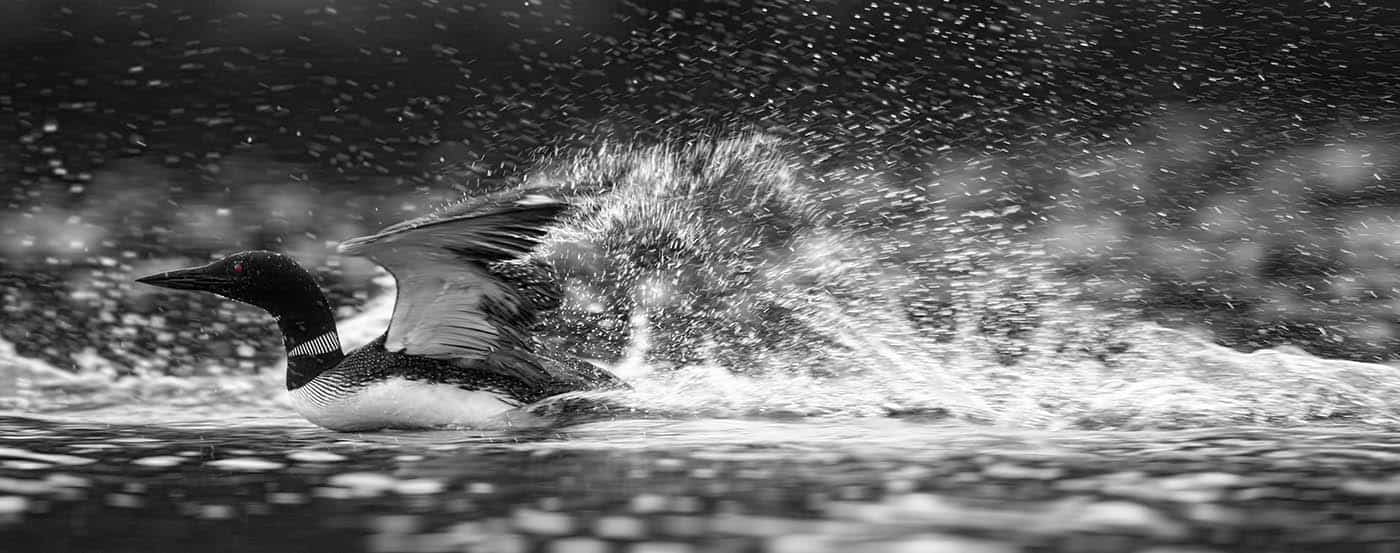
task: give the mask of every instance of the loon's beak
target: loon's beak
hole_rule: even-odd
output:
[[[137,278],[136,282],[170,289],[218,292],[224,288],[230,283],[230,279],[220,271],[216,271],[212,265],[203,266],[169,271]]]

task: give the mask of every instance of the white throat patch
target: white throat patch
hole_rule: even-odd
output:
[[[288,352],[288,357],[303,356],[313,356],[335,351],[341,351],[341,343],[336,331],[332,331],[321,335],[313,339],[297,345]]]

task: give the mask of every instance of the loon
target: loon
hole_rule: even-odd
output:
[[[348,239],[339,245],[338,253],[367,258],[390,271],[398,285],[393,314],[384,335],[347,354],[343,351],[331,306],[310,272],[285,255],[268,251],[244,251],[202,266],[175,270],[138,278],[138,282],[170,289],[204,291],[262,308],[275,317],[284,338],[287,359],[286,384],[294,410],[312,423],[336,431],[444,427],[490,429],[540,423],[519,407],[563,393],[625,387],[616,376],[581,359],[548,356],[528,332],[538,313],[558,307],[562,296],[541,264],[524,259],[570,205],[547,197],[529,195],[512,200],[496,199],[458,205],[433,214],[392,225],[373,235]]]

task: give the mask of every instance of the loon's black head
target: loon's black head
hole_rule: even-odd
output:
[[[285,308],[302,305],[310,299],[323,297],[312,275],[288,256],[270,251],[248,251],[233,254],[203,266],[174,270],[138,278],[137,282],[171,289],[205,291],[259,307],[279,316]]]

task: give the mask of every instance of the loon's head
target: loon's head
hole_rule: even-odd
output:
[[[138,278],[137,282],[171,289],[205,291],[259,307],[277,316],[289,307],[302,305],[311,299],[323,297],[312,275],[288,256],[270,251],[246,251],[233,254],[203,266],[174,270]]]

